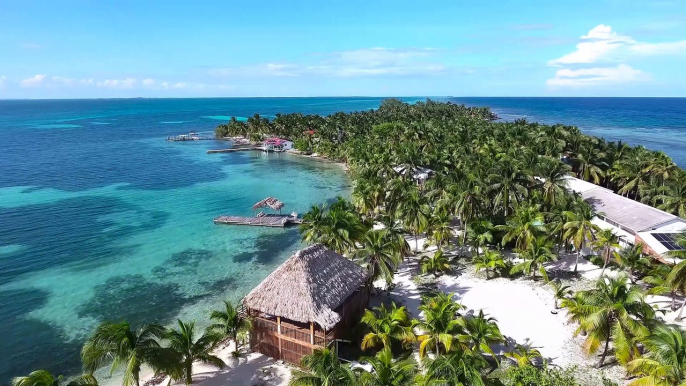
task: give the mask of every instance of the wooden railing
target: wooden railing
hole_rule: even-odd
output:
[[[279,335],[279,327],[277,322],[256,318],[253,322],[253,329],[264,331],[274,334],[296,341],[315,346],[324,347],[331,341],[334,339],[333,333],[331,332],[325,334],[322,330],[314,330],[314,344],[312,344],[312,334],[311,330],[297,327],[289,324],[283,323],[281,325],[281,331]]]

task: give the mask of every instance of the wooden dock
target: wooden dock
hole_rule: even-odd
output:
[[[285,227],[289,225],[302,224],[302,219],[300,218],[289,215],[270,214],[266,214],[260,217],[224,216],[219,216],[214,219],[214,224],[239,225],[257,226],[270,227]]]

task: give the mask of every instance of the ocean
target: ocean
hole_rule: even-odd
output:
[[[350,194],[350,182],[340,166],[291,155],[248,152],[207,155],[207,149],[227,148],[229,143],[222,141],[165,142],[166,137],[196,131],[210,136],[215,127],[233,115],[243,117],[258,113],[271,118],[278,112],[301,112],[321,114],[377,108],[380,98],[311,99],[166,99],[17,101],[0,101],[0,316],[0,330],[5,333],[0,345],[0,384],[7,384],[10,377],[45,368],[57,374],[73,374],[80,371],[79,347],[98,322],[127,320],[134,325],[152,322],[168,324],[178,318],[206,324],[210,310],[220,307],[222,299],[238,300],[302,245],[297,230],[214,225],[212,219],[220,214],[253,215],[252,205],[264,197],[275,195],[286,204],[284,211],[306,212],[311,205]]]
[[[210,136],[215,126],[233,116],[246,117],[256,113],[272,118],[276,113],[300,112],[318,114],[378,108],[382,98],[239,98],[235,99],[145,99],[0,101],[0,316],[0,330],[6,333],[0,343],[0,384],[36,369],[47,369],[56,374],[74,374],[80,371],[79,352],[82,342],[98,322],[127,320],[133,325],[152,322],[168,324],[179,318],[206,324],[209,311],[220,306],[222,299],[238,300],[302,244],[296,229],[272,229],[214,225],[211,219],[220,214],[252,214],[252,204],[271,194],[286,202],[285,211],[305,212],[311,205],[350,194],[350,182],[339,166],[290,155],[247,153],[207,154],[206,150],[228,147],[225,141],[165,142],[165,137],[196,131]],[[491,106],[505,120],[520,118],[551,123],[573,124],[590,134],[664,150],[680,165],[686,165],[686,99],[556,98],[450,98],[455,102]],[[409,103],[425,98],[401,98]]]

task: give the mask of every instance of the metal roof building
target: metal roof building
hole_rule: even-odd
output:
[[[597,213],[597,217],[593,222],[605,229],[609,228],[613,229],[615,234],[620,237],[620,241],[631,244],[640,243],[644,245],[644,251],[660,258],[664,257],[670,250],[681,249],[674,241],[674,237],[678,233],[686,230],[686,220],[674,215],[626,197],[619,195],[608,189],[571,176],[566,179],[568,189],[581,195],[583,199],[591,205]]]

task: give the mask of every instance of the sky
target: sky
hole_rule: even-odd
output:
[[[309,96],[686,96],[686,0],[482,0],[387,1],[383,0],[196,1],[0,0],[0,99],[51,98]]]

